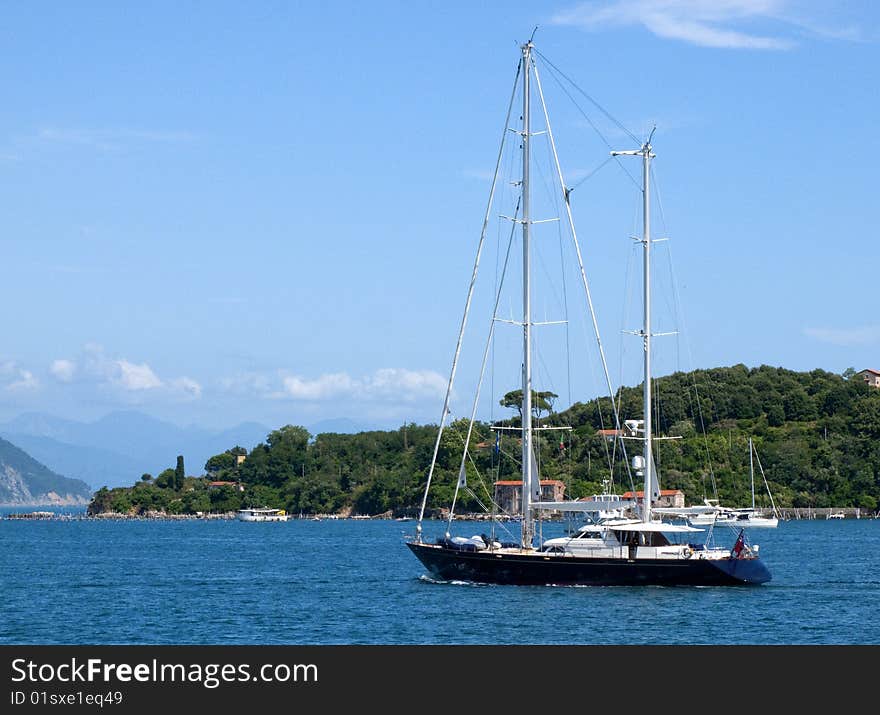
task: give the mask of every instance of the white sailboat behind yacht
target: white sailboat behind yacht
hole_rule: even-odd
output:
[[[706,510],[702,513],[688,515],[688,522],[694,526],[719,525],[726,524],[746,528],[777,528],[779,521],[779,513],[758,457],[759,467],[772,508],[772,516],[767,516],[756,508],[755,499],[755,480],[754,461],[758,454],[750,437],[749,440],[750,470],[751,507],[734,508],[721,506],[717,500],[706,500]]]

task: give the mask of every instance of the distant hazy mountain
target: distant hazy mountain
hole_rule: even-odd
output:
[[[210,430],[196,426],[180,427],[136,411],[116,411],[93,422],[79,422],[41,413],[24,413],[0,426],[0,435],[18,445],[50,469],[66,476],[82,480],[95,489],[105,486],[131,486],[145,473],[155,475],[165,469],[175,467],[177,455],[183,455],[187,474],[201,474],[208,458],[237,445],[249,450],[265,440],[272,428],[253,422],[245,422],[225,430]],[[313,436],[323,432],[354,433],[384,428],[344,418],[326,420],[305,426]]]
[[[144,473],[155,474],[176,464],[176,455],[183,455],[187,474],[201,474],[208,458],[237,445],[249,449],[264,440],[270,429],[263,425],[247,422],[225,430],[210,430],[194,426],[182,428],[136,411],[120,411],[111,413],[96,421],[87,423],[64,419],[41,413],[26,413],[0,426],[0,435],[22,445],[51,469],[82,479],[93,487],[132,485]]]
[[[82,480],[96,489],[101,486],[112,486],[131,485],[145,470],[141,469],[144,463],[134,458],[108,450],[94,447],[72,445],[47,437],[10,433],[3,433],[5,437],[16,444],[41,463],[48,465],[54,470],[69,477]]]
[[[75,505],[87,503],[91,497],[92,490],[84,481],[64,477],[52,471],[15,445],[0,438],[0,505]]]

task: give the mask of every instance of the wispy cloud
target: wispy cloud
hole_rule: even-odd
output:
[[[321,400],[342,397],[362,400],[369,399],[409,401],[440,396],[445,392],[446,380],[436,372],[428,370],[421,371],[398,368],[383,368],[370,375],[359,377],[353,377],[347,373],[328,373],[313,379],[292,375],[285,376],[282,381],[283,391],[278,397],[286,397],[304,400]]]
[[[808,327],[803,330],[805,335],[818,341],[844,347],[876,344],[880,342],[880,326],[865,326],[853,328],[820,328]]]
[[[73,361],[65,359],[56,359],[50,364],[49,371],[52,376],[59,381],[65,383],[73,381],[76,371],[76,365]]]
[[[202,392],[202,387],[198,382],[188,377],[184,377],[174,378],[168,382],[169,387],[175,392],[193,399],[200,399]]]
[[[335,399],[389,401],[411,403],[425,398],[433,399],[443,395],[446,388],[446,379],[438,373],[428,370],[412,370],[401,368],[384,368],[367,375],[354,376],[346,372],[325,373],[314,377],[308,377],[284,371],[279,371],[271,375],[259,373],[245,373],[222,379],[219,384],[222,390],[235,394],[243,394],[278,400],[290,399],[308,403],[330,401]]]
[[[585,2],[554,16],[551,21],[556,24],[577,26],[589,31],[596,31],[611,27],[641,26],[659,37],[681,41],[704,47],[737,49],[786,50],[797,45],[794,35],[810,34],[830,39],[859,39],[860,31],[853,26],[843,28],[827,26],[809,16],[804,4],[790,0],[604,0],[596,2]]]
[[[318,400],[352,394],[356,382],[346,373],[325,374],[313,379],[308,379],[297,376],[287,376],[282,379],[283,389],[283,395],[297,399],[312,400]]]
[[[95,344],[87,344],[78,359],[58,358],[49,365],[49,373],[58,381],[64,383],[86,383],[112,389],[122,394],[142,394],[146,393],[163,394],[168,397],[195,399],[201,398],[202,386],[192,378],[185,376],[162,379],[147,362],[135,362],[123,357],[110,357],[102,346]]]
[[[0,384],[5,391],[12,392],[27,392],[39,389],[41,386],[40,382],[31,371],[23,367],[15,361],[11,360],[0,362]]]
[[[105,151],[115,151],[136,143],[155,143],[174,144],[190,142],[197,138],[194,133],[183,131],[160,131],[145,129],[120,128],[112,129],[89,129],[45,126],[37,130],[37,138],[41,141],[48,143],[77,145]]]
[[[7,390],[16,392],[23,391],[30,391],[40,388],[40,381],[35,377],[31,371],[24,369],[20,369],[18,373],[18,378],[6,386]]]
[[[147,390],[162,387],[163,383],[147,363],[135,364],[123,359],[111,361],[113,369],[110,375],[110,380],[124,389],[132,391]]]

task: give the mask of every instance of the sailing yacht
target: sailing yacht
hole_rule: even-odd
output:
[[[771,502],[773,512],[773,516],[766,516],[756,508],[755,499],[755,482],[754,461],[757,454],[752,439],[749,439],[751,507],[734,508],[721,506],[717,500],[711,499],[704,500],[707,508],[697,513],[693,513],[686,518],[692,526],[710,526],[726,524],[744,528],[748,527],[757,528],[777,528],[779,521],[779,514],[762,468],[758,458],[759,466],[766,489]]]
[[[654,155],[649,137],[638,149],[612,152],[612,156],[641,158],[643,231],[639,240],[643,251],[643,327],[636,333],[644,342],[644,402],[641,420],[626,421],[635,427],[643,451],[631,460],[636,473],[645,479],[642,503],[622,504],[620,500],[548,501],[542,495],[537,455],[541,425],[535,424],[532,329],[539,324],[532,312],[531,233],[535,221],[531,214],[530,157],[532,137],[546,134],[577,261],[577,266],[601,354],[601,341],[572,216],[570,189],[564,181],[541,83],[534,44],[531,39],[522,46],[515,85],[521,81],[522,125],[515,129],[510,126],[513,92],[505,126],[505,137],[513,133],[521,141],[522,175],[517,183],[521,195],[513,222],[522,230],[522,316],[515,323],[522,331],[522,346],[515,358],[522,379],[519,434],[522,480],[520,503],[521,531],[518,541],[501,542],[490,536],[452,536],[455,500],[466,485],[469,448],[477,406],[475,398],[461,459],[458,482],[444,535],[430,540],[422,529],[446,421],[488,220],[499,172],[497,166],[454,356],[440,422],[415,533],[406,545],[435,579],[500,584],[569,585],[718,585],[761,584],[772,577],[759,555],[759,547],[748,543],[742,530],[731,547],[714,546],[697,538],[705,532],[692,526],[657,521],[652,513],[652,496],[660,491],[653,458],[651,348],[652,343],[650,266],[651,246],[649,201],[650,167]],[[571,537],[541,540],[541,515],[550,512],[582,512],[619,509],[632,506],[628,513],[614,511],[597,523],[586,525]],[[532,92],[541,103],[545,127],[540,132],[532,129]],[[609,394],[613,394],[606,366],[605,375]],[[616,428],[620,431],[620,420],[615,411]],[[494,313],[489,334],[498,320]]]

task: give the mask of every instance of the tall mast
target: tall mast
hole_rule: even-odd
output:
[[[643,329],[638,333],[643,339],[644,350],[643,411],[643,457],[644,463],[643,520],[648,523],[651,519],[651,500],[655,479],[652,452],[652,389],[651,366],[651,274],[650,199],[650,161],[654,156],[650,142],[654,131],[639,150],[619,151],[611,151],[612,156],[641,156],[643,167],[643,235],[641,241],[643,245]]]
[[[650,521],[654,474],[654,466],[652,456],[652,399],[651,360],[651,287],[650,252],[651,245],[650,232],[650,195],[649,197],[651,145],[647,142],[640,148],[643,160],[643,250],[644,262],[643,269],[644,315],[643,333],[644,347],[644,395],[643,399],[644,409],[643,415],[644,425],[644,454],[645,465],[643,521]]]
[[[752,439],[750,436],[749,441],[750,472],[751,487],[752,507],[753,511],[755,507],[754,473],[753,456],[753,450]]]
[[[531,335],[530,280],[530,193],[529,176],[530,154],[530,76],[532,41],[522,45],[523,61],[523,114],[522,145],[523,166],[522,173],[522,227],[523,257],[523,338],[522,455],[522,535],[521,539],[523,548],[532,548],[534,535],[533,515],[531,506],[533,481],[536,477],[533,471],[532,416]]]

